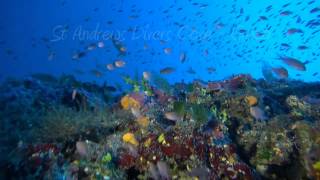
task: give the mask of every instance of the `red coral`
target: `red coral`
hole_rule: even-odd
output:
[[[141,156],[150,161],[155,162],[154,158],[155,156],[157,161],[158,157],[161,157],[161,154],[160,145],[157,140],[157,135],[153,134],[151,134],[141,140],[142,143],[140,143],[138,152]],[[149,139],[150,143],[146,148],[145,141],[146,143]]]
[[[227,166],[223,160],[222,162],[222,158],[227,156],[223,148],[217,147],[211,147],[210,150],[209,154],[210,154],[209,162],[210,162],[212,168],[213,168],[218,172],[222,171],[223,173],[227,168]]]
[[[161,149],[165,156],[173,157],[177,159],[188,159],[192,153],[189,147],[188,147],[184,144],[177,144],[173,143],[169,146],[165,145],[161,146]]]
[[[168,102],[170,100],[168,99],[172,99],[174,98],[168,95],[164,92],[160,90],[154,88],[153,91],[155,95],[155,96],[160,104],[164,104]]]
[[[193,137],[193,142],[192,146],[194,150],[194,151],[198,157],[199,159],[204,160],[206,159],[207,153],[207,147],[208,143],[205,137],[200,134],[196,133],[194,133],[192,139]]]
[[[59,153],[60,150],[59,149],[55,144],[40,144],[33,146],[34,145],[30,145],[28,148],[28,154],[32,155],[32,154],[36,153],[45,152],[47,152],[51,151],[55,154]]]
[[[231,91],[232,90],[236,90],[243,87],[244,86],[246,82],[250,81],[251,83],[253,80],[253,78],[249,75],[243,74],[239,74],[241,75],[234,76],[234,77],[230,79],[225,81],[225,83]]]
[[[251,168],[246,165],[247,164],[242,163],[238,163],[234,165],[234,169],[239,173],[237,174],[241,174],[246,180],[250,180],[254,179],[250,169]]]
[[[166,146],[168,145],[161,146],[161,150],[164,154],[165,155],[171,157],[172,157],[177,153],[175,153],[178,147],[176,144],[170,144],[170,146]]]
[[[118,163],[121,168],[128,169],[134,166],[135,164],[135,157],[129,154],[125,153],[121,154],[119,159],[118,162]]]
[[[232,144],[231,144],[229,145],[228,146],[228,150],[230,154],[236,154],[236,146]]]
[[[223,88],[222,83],[218,82],[209,82],[208,85],[208,90],[211,91],[219,91],[223,90]]]

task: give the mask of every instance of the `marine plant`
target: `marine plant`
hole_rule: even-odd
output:
[[[177,101],[173,103],[173,111],[179,115],[179,116],[183,116],[185,114],[186,110],[186,106],[184,102],[180,101]]]
[[[203,124],[207,121],[209,115],[209,111],[208,108],[203,105],[193,104],[191,106],[191,110],[192,118],[197,122],[197,126],[201,126]]]
[[[124,76],[122,77],[126,84],[131,85],[132,91],[135,92],[139,92],[140,90],[140,82],[139,84],[138,80],[134,80],[128,76]]]

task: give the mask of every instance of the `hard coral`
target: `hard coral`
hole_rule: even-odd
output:
[[[121,168],[128,169],[132,167],[133,166],[134,166],[136,159],[135,161],[135,157],[129,154],[125,153],[123,153],[122,155],[121,153],[119,160],[118,159],[118,164]]]
[[[246,100],[249,106],[253,106],[257,105],[258,101],[256,97],[254,96],[248,96],[247,95]]]
[[[146,126],[147,128],[150,122],[149,118],[144,116],[140,117],[137,119],[137,122],[140,126],[145,128]]]
[[[123,109],[127,110],[131,108],[140,108],[140,103],[133,98],[128,95],[124,96],[121,100],[121,105]]]
[[[208,90],[211,91],[215,91],[219,92],[219,91],[223,90],[223,88],[222,83],[218,82],[209,82],[208,85]]]
[[[127,143],[129,143],[136,146],[140,144],[139,143],[136,139],[133,133],[127,133],[123,135],[122,140]]]

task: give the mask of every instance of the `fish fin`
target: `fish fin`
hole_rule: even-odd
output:
[[[277,52],[277,57],[272,58],[274,59],[279,60],[283,60],[282,59],[284,56],[278,53]]]

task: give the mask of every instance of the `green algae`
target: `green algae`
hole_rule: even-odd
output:
[[[207,109],[205,106],[196,104],[192,104],[194,105],[191,105],[191,110],[193,119],[197,122],[198,125],[204,124],[207,121],[209,113],[208,107]]]
[[[174,102],[173,107],[173,111],[179,115],[179,116],[183,116],[185,114],[186,110],[186,106],[184,102],[178,101],[176,102]]]

